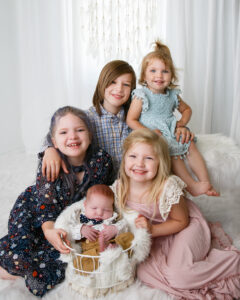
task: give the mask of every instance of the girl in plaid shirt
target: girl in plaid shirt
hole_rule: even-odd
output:
[[[105,149],[111,156],[113,161],[114,171],[113,169],[112,179],[115,180],[121,161],[121,150],[123,142],[130,132],[130,130],[125,121],[127,112],[130,102],[131,92],[136,86],[136,78],[134,70],[127,62],[120,60],[114,60],[105,65],[100,74],[93,98],[93,105],[86,113],[89,119],[90,126],[92,130],[93,136],[92,145]],[[56,150],[52,147],[48,147],[45,151],[42,168],[43,174],[46,174],[48,180],[54,181],[58,176],[61,166],[66,173],[67,169]]]

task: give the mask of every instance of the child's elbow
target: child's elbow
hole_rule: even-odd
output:
[[[190,222],[189,217],[188,217],[184,218],[184,219],[181,223],[181,228],[182,226],[181,230],[186,229],[184,228],[188,227],[189,223]]]
[[[127,115],[126,122],[129,128],[134,129],[133,123],[134,123],[132,118],[128,116]]]

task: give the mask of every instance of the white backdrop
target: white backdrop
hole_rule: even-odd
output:
[[[222,133],[233,138],[240,143],[240,26],[240,0],[135,0],[130,2],[128,17],[126,15],[124,0],[104,0],[105,4],[111,1],[114,9],[104,15],[104,8],[94,6],[95,0],[4,0],[0,0],[0,109],[1,113],[0,126],[1,153],[21,148],[29,152],[37,152],[47,131],[51,114],[60,106],[70,104],[84,109],[89,107],[100,70],[106,62],[115,59],[123,59],[132,64],[138,74],[142,56],[151,50],[150,42],[158,37],[169,45],[176,65],[179,70],[180,83],[183,93],[183,99],[194,109],[190,127],[195,133]],[[115,30],[111,40],[98,39],[94,45],[89,44],[93,36],[95,28],[99,28],[107,17],[107,24]],[[129,51],[109,51],[109,43],[129,46]],[[124,19],[129,25],[124,33],[116,37],[117,27]],[[154,11],[149,22],[150,14],[146,15],[146,4],[150,1],[154,6]],[[83,25],[90,15],[91,19],[87,27]],[[91,7],[85,4],[91,1]],[[150,30],[147,36],[147,29],[150,25]],[[138,26],[134,34],[134,26]]]

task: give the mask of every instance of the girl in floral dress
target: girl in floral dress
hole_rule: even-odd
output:
[[[53,182],[48,182],[41,172],[42,166],[42,159],[40,159],[37,173],[36,184],[27,188],[17,199],[11,211],[8,226],[8,234],[0,240],[0,276],[4,279],[11,279],[15,276],[24,277],[27,287],[34,295],[42,297],[47,291],[52,289],[57,284],[63,281],[65,274],[65,269],[66,265],[59,260],[60,253],[68,253],[69,250],[62,244],[61,234],[67,244],[69,244],[65,230],[54,228],[54,222],[65,207],[81,199],[85,196],[87,189],[94,184],[110,184],[111,180],[110,175],[112,171],[112,163],[111,158],[103,149],[93,149],[91,145],[91,133],[87,127],[88,121],[84,112],[74,107],[67,106],[57,110],[51,119],[50,130],[48,136],[64,161],[68,170],[68,175],[61,171],[57,180]]]

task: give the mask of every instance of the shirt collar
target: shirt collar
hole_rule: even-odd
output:
[[[118,111],[117,115],[113,114],[110,112],[106,111],[102,105],[100,105],[100,108],[102,115],[110,117],[117,117],[121,120],[125,119],[124,118],[124,113],[125,115],[124,111],[124,109],[122,106],[119,112]]]

